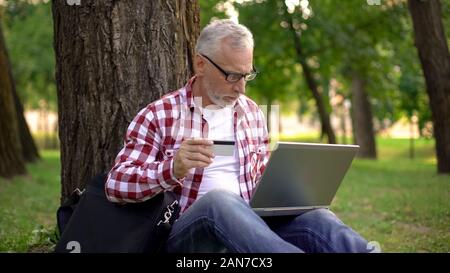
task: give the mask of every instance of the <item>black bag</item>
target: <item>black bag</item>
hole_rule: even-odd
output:
[[[175,194],[170,191],[163,192],[144,202],[138,203],[117,204],[107,200],[104,189],[106,174],[101,174],[90,181],[83,192],[76,190],[57,211],[57,221],[61,237],[55,248],[55,252],[108,253],[143,252],[155,253],[164,251],[164,246],[170,232],[172,224],[178,217],[180,209]]]

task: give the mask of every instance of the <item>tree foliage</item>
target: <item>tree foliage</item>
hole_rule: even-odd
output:
[[[308,1],[299,1],[292,13],[295,29],[301,33],[301,38],[307,60],[311,66],[324,98],[328,100],[328,93],[331,79],[336,79],[339,83],[337,92],[345,97],[350,96],[351,72],[356,70],[367,82],[367,89],[374,115],[381,125],[384,120],[391,124],[403,116],[418,115],[421,128],[431,118],[422,74],[419,61],[416,57],[412,36],[412,25],[405,0],[397,0],[381,1],[381,5],[368,5],[367,1],[355,0],[340,1],[328,0]],[[212,17],[227,17],[223,12],[218,15],[217,6],[221,7],[227,2],[233,3],[239,14],[239,21],[250,28],[255,37],[255,64],[261,73],[255,81],[248,85],[248,93],[259,102],[278,101],[287,103],[298,98],[302,106],[301,113],[317,111],[310,107],[312,98],[310,92],[306,92],[307,85],[300,76],[301,69],[295,60],[294,45],[287,31],[288,26],[283,13],[286,9],[286,3],[295,1],[269,0],[249,1],[205,1],[200,1],[203,25]],[[443,14],[450,14],[449,3],[443,5]],[[306,3],[309,10],[307,15],[301,7]],[[443,23],[448,26],[450,21],[446,18]],[[447,34],[450,27],[446,27]]]
[[[50,2],[32,2],[21,0],[7,0],[2,8],[2,17],[5,27],[5,37],[12,65],[13,75],[15,79],[18,93],[21,100],[26,108],[39,108],[43,107],[50,110],[56,111],[57,105],[55,82],[55,61],[53,47],[53,26]]]

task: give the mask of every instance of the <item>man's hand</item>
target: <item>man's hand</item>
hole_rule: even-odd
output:
[[[180,147],[175,156],[174,161],[174,174],[177,179],[180,179],[186,176],[188,172],[192,168],[203,168],[208,166],[212,163],[212,159],[214,156],[212,150],[213,145],[213,141],[205,139],[188,139],[183,141]]]

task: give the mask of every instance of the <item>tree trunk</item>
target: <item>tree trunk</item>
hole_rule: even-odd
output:
[[[424,74],[431,108],[434,134],[436,145],[437,165],[438,173],[445,173],[450,174],[450,56],[446,38],[441,18],[441,5],[439,0],[429,1],[409,0],[408,2],[414,28],[415,36],[415,43],[419,56]]]
[[[23,106],[17,93],[9,59],[8,57],[6,60],[8,63],[8,67],[10,67],[9,72],[9,76],[11,84],[16,114],[19,135],[22,149],[22,153],[23,157],[26,162],[32,162],[39,159],[39,153],[29,129],[28,125],[25,118]]]
[[[354,137],[356,144],[360,145],[360,149],[358,153],[358,157],[376,159],[377,155],[376,150],[375,136],[373,126],[373,121],[371,107],[367,96],[365,92],[365,82],[357,73],[353,73],[352,78],[352,85],[351,89],[352,95],[352,115],[353,123]]]
[[[303,49],[300,40],[299,36],[294,28],[291,15],[287,15],[287,19],[289,20],[289,28],[293,36],[295,48],[299,63],[302,65],[303,75],[307,84],[313,95],[319,115],[321,123],[321,135],[326,134],[328,138],[328,142],[332,144],[336,143],[336,138],[332,127],[330,121],[329,113],[327,111],[321,94],[318,90],[318,86],[313,76],[313,72],[306,61],[306,56],[304,56]]]
[[[11,177],[18,174],[25,174],[25,163],[22,155],[22,151],[17,120],[17,115],[14,102],[13,87],[14,83],[11,77],[11,69],[2,29],[0,24],[0,177]]]
[[[24,114],[23,106],[19,98],[15,89],[14,84],[13,85],[13,94],[16,111],[16,115],[17,119],[20,138],[22,149],[22,153],[23,157],[26,162],[32,162],[39,159],[39,155],[38,150],[31,134],[27,123]],[[12,76],[11,74],[11,79],[13,79]]]
[[[99,173],[109,171],[117,154],[123,145],[123,139],[127,127],[138,111],[165,93],[180,88],[193,73],[193,59],[195,43],[199,32],[199,11],[197,1],[193,0],[145,1],[132,0],[128,1],[107,0],[101,1],[83,0],[80,5],[69,6],[65,1],[52,1],[54,25],[54,44],[56,56],[56,78],[57,84],[62,173],[62,200],[76,188],[84,185],[90,178]]]

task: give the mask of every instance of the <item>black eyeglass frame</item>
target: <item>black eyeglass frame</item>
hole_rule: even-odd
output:
[[[254,68],[256,67],[252,66],[252,72],[244,74],[240,73],[230,72],[228,72],[223,69],[208,57],[206,55],[200,54],[199,55],[205,58],[219,70],[225,76],[225,80],[232,83],[238,82],[242,77],[246,81],[250,81],[256,78],[256,77],[259,72]],[[232,78],[235,77],[237,78]]]

